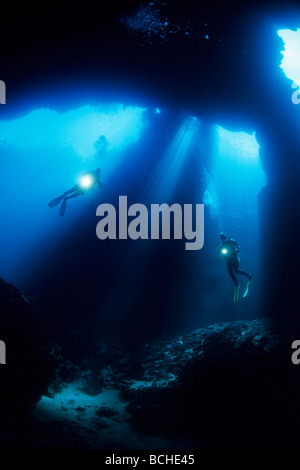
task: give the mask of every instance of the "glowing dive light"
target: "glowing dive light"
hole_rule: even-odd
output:
[[[228,250],[224,248],[224,249],[221,250],[224,255],[226,254]]]
[[[92,176],[86,175],[82,177],[80,181],[80,185],[83,189],[87,189],[91,187],[93,185],[93,181],[91,177]]]

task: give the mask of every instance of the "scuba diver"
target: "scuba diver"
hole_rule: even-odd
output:
[[[249,278],[246,287],[243,297],[246,297],[248,293],[253,275],[239,269],[240,260],[237,254],[240,248],[240,247],[236,241],[227,237],[222,231],[220,237],[222,241],[218,246],[218,253],[223,256],[226,261],[229,274],[234,282],[234,302],[237,302],[239,300],[240,286],[235,275],[235,273],[241,274]]]
[[[48,205],[51,209],[57,205],[62,201],[59,213],[62,217],[65,213],[67,200],[73,198],[80,196],[85,194],[85,191],[90,190],[97,184],[100,189],[103,185],[100,179],[100,175],[102,169],[98,168],[95,170],[86,172],[81,175],[79,183],[77,184],[71,189],[67,191],[60,196],[52,200]]]

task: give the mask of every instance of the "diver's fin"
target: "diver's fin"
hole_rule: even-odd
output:
[[[59,211],[59,215],[62,216],[65,214],[66,206],[66,199],[64,199],[61,206]]]
[[[48,203],[48,206],[51,208],[53,208],[60,203],[63,197],[63,196],[64,195],[60,196],[54,199]]]
[[[241,286],[238,285],[234,286],[234,297],[233,301],[236,302],[238,302],[239,298],[240,291],[240,287]]]
[[[250,278],[247,282],[245,291],[243,295],[243,298],[245,298],[248,294],[251,283],[253,276],[252,274]]]

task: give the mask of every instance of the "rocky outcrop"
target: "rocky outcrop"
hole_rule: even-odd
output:
[[[5,363],[0,365],[0,412],[24,411],[34,405],[41,395],[47,391],[47,387],[53,372],[60,359],[59,347],[48,337],[43,320],[35,310],[29,301],[12,285],[0,278],[0,339],[5,345],[6,354]]]
[[[131,423],[141,431],[177,440],[189,438],[189,444],[200,450],[277,449],[297,449],[297,425],[300,415],[300,409],[298,397],[300,389],[300,372],[291,360],[291,345],[298,333],[266,319],[220,323],[195,331],[189,335],[146,347],[141,357],[142,371],[123,393],[130,402],[128,409],[131,416]]]
[[[105,444],[106,448],[123,449],[127,446],[138,449],[247,450],[298,450],[298,421],[300,417],[299,393],[300,389],[300,368],[292,362],[292,344],[300,335],[296,329],[267,318],[244,321],[223,322],[193,331],[187,335],[156,340],[140,349],[126,354],[115,343],[102,345],[98,352],[76,365],[59,355],[57,348],[52,344],[37,320],[35,311],[13,286],[1,281],[1,333],[6,340],[8,353],[7,365],[1,366],[1,449],[63,449],[67,448],[100,449]],[[43,393],[48,395],[37,407],[33,408]],[[129,439],[124,442],[124,431]],[[69,390],[75,393],[71,400]]]

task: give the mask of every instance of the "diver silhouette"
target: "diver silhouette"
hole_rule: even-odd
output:
[[[100,189],[103,185],[100,179],[100,175],[102,169],[98,168],[95,170],[86,172],[81,175],[79,183],[77,184],[71,189],[67,191],[60,196],[56,198],[49,202],[48,207],[52,208],[59,204],[62,200],[62,203],[59,212],[60,216],[64,216],[66,209],[66,204],[68,199],[74,198],[85,194],[86,191],[94,188],[96,183]]]
[[[232,279],[234,283],[234,302],[237,302],[239,300],[240,286],[236,277],[235,273],[237,273],[246,276],[248,280],[245,291],[242,297],[246,297],[248,293],[253,275],[239,269],[240,260],[238,256],[238,252],[240,249],[240,247],[236,241],[232,239],[227,237],[222,231],[220,237],[222,241],[218,246],[218,253],[223,256],[226,261],[229,274]]]

